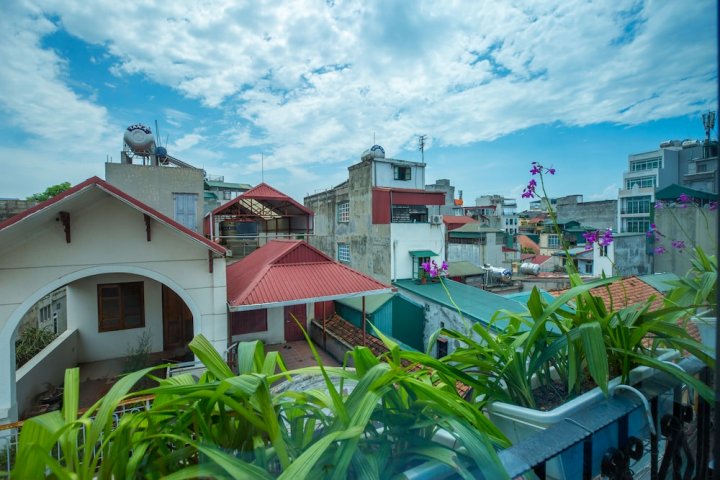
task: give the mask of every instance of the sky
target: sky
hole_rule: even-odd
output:
[[[499,194],[520,199],[533,160],[558,170],[548,184],[550,196],[583,194],[586,201],[615,198],[629,154],[653,150],[666,139],[704,138],[701,113],[717,109],[717,6],[712,0],[680,1],[612,1],[546,0],[469,2],[334,0],[254,1],[210,0],[119,2],[115,0],[4,0],[0,28],[0,198],[23,198],[65,180],[75,184],[94,175],[104,177],[105,161],[119,162],[124,128],[138,122],[159,129],[159,139],[171,155],[231,182],[256,184],[264,181],[301,201],[305,195],[329,188],[347,179],[347,170],[374,142],[384,147],[388,157],[420,161],[416,136],[426,135],[426,184],[447,177],[470,205],[481,194]]]

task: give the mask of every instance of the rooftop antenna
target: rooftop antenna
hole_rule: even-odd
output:
[[[702,117],[706,135],[706,143],[710,143],[711,133],[714,127],[715,121],[715,111],[710,111],[703,114]]]
[[[424,163],[424,152],[426,144],[427,135],[422,134],[424,135],[418,135],[418,149],[421,153],[422,162]]]

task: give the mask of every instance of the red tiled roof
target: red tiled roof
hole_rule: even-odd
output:
[[[447,224],[452,223],[466,224],[469,223],[478,223],[478,221],[468,216],[443,215],[443,222]]]
[[[264,246],[227,268],[227,282],[228,300],[231,310],[243,310],[257,308],[268,308],[269,304],[288,305],[311,301],[328,300],[365,294],[390,293],[391,288],[363,274],[337,262],[303,241],[295,240],[272,240]]]
[[[251,199],[259,201],[267,201],[288,203],[308,215],[314,215],[314,212],[296,201],[287,195],[265,183],[262,183],[249,190],[244,192],[234,199],[216,208],[212,211],[212,215],[216,215],[222,212],[231,206],[238,203],[243,199]]]
[[[504,246],[502,248],[502,252],[517,252],[518,250],[508,247]]]
[[[536,254],[540,254],[540,249],[539,245],[527,236],[525,235],[518,235],[517,240],[521,247],[529,248],[533,250]]]
[[[644,303],[652,296],[656,297],[650,308],[651,311],[657,310],[663,308],[663,303],[664,295],[653,287],[634,276],[631,276],[614,282],[607,286],[603,286],[594,288],[589,291],[593,296],[601,298],[608,309],[611,308],[611,303],[613,309],[618,309],[637,304]],[[686,328],[689,334],[697,340],[701,340],[696,326],[688,322]],[[550,293],[557,297],[568,290],[552,291]]]
[[[45,201],[38,204],[0,223],[0,232],[26,218],[39,213],[65,199],[72,197],[89,188],[98,188],[126,203],[157,221],[177,230],[197,241],[216,253],[223,255],[227,252],[225,248],[189,229],[151,207],[142,202],[96,176],[94,176]]]

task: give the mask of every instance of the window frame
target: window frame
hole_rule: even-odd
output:
[[[345,263],[350,263],[351,256],[350,251],[350,244],[342,242],[338,242],[337,247],[337,257],[338,261]]]
[[[253,310],[230,312],[230,328],[231,336],[265,332],[268,332],[267,315],[267,309],[256,309],[258,310]]]
[[[412,167],[404,165],[393,165],[394,180],[403,181],[408,181],[412,180]]]
[[[340,223],[349,223],[350,213],[350,201],[344,201],[337,204],[337,221]]]
[[[98,332],[100,333],[141,328],[145,328],[144,282],[141,281],[137,282],[124,282],[101,284],[97,284],[98,324]],[[134,324],[128,325],[125,309],[127,308],[125,301],[131,294],[133,289],[139,296],[139,324]],[[111,321],[110,317],[103,314],[104,304],[103,300],[109,301],[117,297],[118,309],[117,325],[106,325]],[[104,290],[108,290],[116,287],[120,294],[116,297],[102,296]]]

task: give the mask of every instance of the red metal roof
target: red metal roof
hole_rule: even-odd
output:
[[[391,288],[363,274],[337,262],[303,241],[295,240],[272,240],[264,246],[227,268],[227,280],[228,304],[231,310],[247,310],[272,306],[287,305],[367,294],[387,293],[391,292]]]
[[[521,247],[529,248],[538,255],[540,253],[540,249],[539,245],[527,236],[525,235],[517,235],[517,241]]]
[[[212,215],[218,215],[233,205],[238,203],[243,199],[251,199],[259,201],[286,202],[308,215],[314,215],[314,212],[278,190],[264,183],[262,183],[243,193],[234,199],[216,208],[212,211]]]
[[[443,215],[443,221],[446,225],[449,231],[458,228],[463,225],[470,223],[479,223],[478,220],[471,218],[473,217],[465,216]]]
[[[0,231],[9,227],[56,204],[62,200],[79,194],[83,191],[90,188],[98,188],[126,203],[159,222],[167,225],[191,237],[216,253],[223,255],[227,252],[225,248],[196,233],[142,202],[96,176],[94,176],[57,195],[26,210],[0,223]]]

